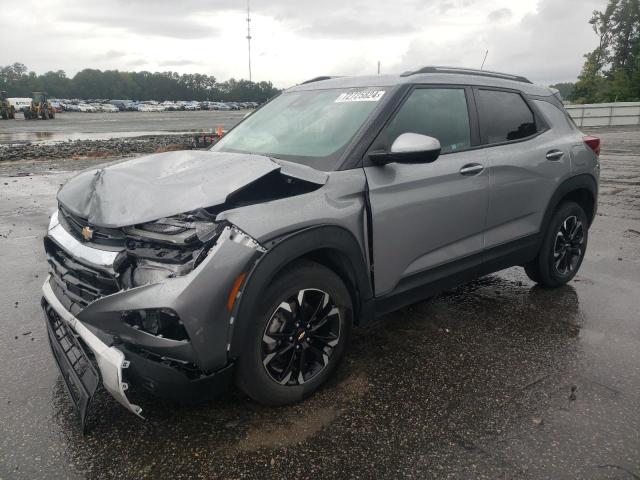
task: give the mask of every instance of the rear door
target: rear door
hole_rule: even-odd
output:
[[[442,155],[433,163],[392,163],[384,165],[369,165],[364,168],[368,183],[371,220],[375,289],[376,296],[383,295],[395,290],[401,291],[412,286],[436,267],[449,265],[456,260],[482,252],[488,197],[489,178],[484,166],[486,157],[483,150],[471,150],[478,140],[475,106],[471,98],[471,88],[462,86],[418,86],[413,89],[371,146],[370,151],[387,150],[400,134],[410,132],[436,137],[442,145]]]
[[[481,139],[487,158],[487,166],[491,182],[485,239],[485,248],[490,249],[519,239],[523,239],[538,232],[548,203],[560,179],[570,173],[570,152],[566,151],[566,144],[556,133],[549,129],[548,123],[533,103],[527,100],[519,91],[477,87],[474,92],[478,111]]]

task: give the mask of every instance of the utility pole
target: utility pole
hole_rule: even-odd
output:
[[[378,61],[377,66],[377,74],[380,75],[380,61]]]
[[[247,25],[247,34],[246,38],[248,42],[248,59],[249,77],[249,81],[252,81],[251,62],[251,38],[252,40],[251,33],[250,24],[251,20],[250,15],[250,0],[247,0],[247,19],[246,17]]]

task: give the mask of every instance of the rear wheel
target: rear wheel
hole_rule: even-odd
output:
[[[576,202],[565,202],[556,210],[551,219],[537,257],[529,264],[525,266],[525,271],[530,279],[543,286],[550,288],[554,288],[564,285],[574,277],[579,269],[583,260],[587,245],[588,235],[588,221],[584,211]]]
[[[248,395],[258,402],[269,405],[284,405],[297,402],[316,391],[326,380],[342,358],[350,335],[352,319],[352,307],[349,293],[341,279],[333,272],[324,266],[308,261],[300,261],[283,271],[267,289],[261,300],[255,306],[251,315],[246,345],[238,361],[237,384]]]

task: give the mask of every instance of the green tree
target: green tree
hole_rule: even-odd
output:
[[[226,82],[219,83],[214,76],[202,74],[179,74],[175,72],[123,72],[116,70],[83,69],[72,78],[68,78],[63,70],[50,71],[40,75],[29,71],[26,66],[19,62],[12,65],[0,66],[0,90],[6,90],[10,96],[30,96],[32,91],[47,91],[52,98],[115,99],[150,100],[223,100],[264,102],[279,92],[269,81],[258,83],[232,79]]]
[[[575,87],[575,83],[569,82],[562,82],[550,86],[550,88],[554,88],[558,90],[563,99],[568,99],[572,97],[573,91]]]
[[[605,11],[595,11],[589,22],[599,37],[599,43],[595,50],[585,55],[585,63],[570,98],[578,103],[624,101],[635,101],[640,100],[640,34],[640,0],[609,0]]]

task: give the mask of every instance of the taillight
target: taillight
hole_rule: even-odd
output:
[[[599,158],[601,147],[601,142],[600,138],[593,136],[584,136],[583,139],[584,143],[592,149]]]

